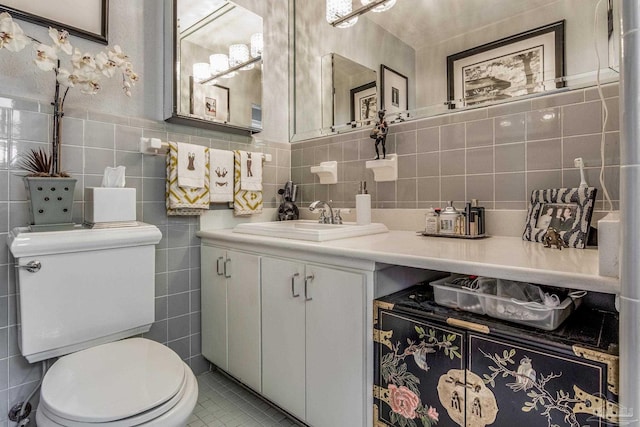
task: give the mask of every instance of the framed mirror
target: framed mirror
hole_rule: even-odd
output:
[[[385,100],[397,95],[402,106],[386,116],[390,122],[416,119],[518,100],[524,98],[595,85],[598,73],[601,83],[618,81],[617,60],[619,53],[619,22],[613,0],[455,0],[446,2],[398,0],[392,8],[380,13],[371,10],[359,16],[355,24],[346,28],[337,28],[326,22],[326,1],[290,0],[293,24],[292,75],[291,85],[295,88],[292,101],[291,141],[297,141],[356,130],[352,126],[335,121],[332,127],[326,119],[325,90],[318,90],[325,75],[323,64],[327,55],[338,55],[372,70],[385,70],[386,80],[398,83],[385,89]],[[541,44],[535,38],[522,35],[563,21],[561,68],[561,73],[546,73],[537,87],[545,90],[514,90],[520,80],[497,76],[475,76],[488,68],[495,53],[508,68],[517,58],[523,66],[539,66],[535,58],[525,64],[526,55],[518,56],[519,42],[534,55],[539,52],[532,50]],[[493,46],[467,58],[481,61],[481,67],[471,67],[462,61],[455,77],[448,70],[448,59],[484,46]],[[451,92],[449,82],[466,72],[470,75],[469,82],[481,88],[472,87]],[[491,94],[480,102],[467,102],[464,93],[478,94],[478,90]],[[551,42],[543,40],[545,50],[561,51]],[[507,85],[512,85],[508,95],[492,93]],[[361,0],[351,0],[352,11],[363,8]],[[378,73],[376,80],[378,92],[383,90],[382,74]]]
[[[166,83],[171,89],[170,94],[165,96],[165,119],[170,122],[240,134],[253,134],[262,130],[262,75],[263,29],[262,17],[251,11],[233,2],[225,0],[171,0],[168,13],[173,36],[171,50],[176,61],[169,61],[176,66],[168,73],[171,81]]]

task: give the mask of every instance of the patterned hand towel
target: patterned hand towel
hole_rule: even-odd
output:
[[[234,194],[234,152],[225,150],[211,149],[210,152],[210,200],[212,203],[223,202],[233,202]]]
[[[263,157],[262,153],[251,153],[253,152],[240,151],[241,161],[241,175],[240,182],[242,190],[255,191],[262,191],[262,161]]]
[[[169,149],[166,159],[166,206],[168,215],[200,215],[209,209],[209,153],[207,148],[205,151],[205,179],[203,188],[186,188],[178,186],[178,151],[176,142],[169,142]]]
[[[250,191],[241,189],[241,152],[237,149],[234,153],[234,161],[235,165],[234,170],[234,215],[249,215],[263,212],[262,211],[263,205],[263,196],[262,191]]]
[[[190,188],[201,189],[205,187],[205,147],[197,145],[185,143],[177,143],[177,154],[178,160],[177,167],[178,185],[183,188]]]

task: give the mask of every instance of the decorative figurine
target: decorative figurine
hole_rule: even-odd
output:
[[[550,226],[547,230],[543,239],[544,247],[550,248],[553,244],[560,250],[564,247],[569,247],[560,235],[558,230]]]
[[[375,139],[375,145],[376,155],[375,160],[380,159],[379,148],[380,142],[382,145],[382,149],[383,159],[386,158],[386,138],[388,131],[388,124],[384,118],[385,114],[385,110],[378,110],[378,116],[379,120],[371,131],[370,138]]]

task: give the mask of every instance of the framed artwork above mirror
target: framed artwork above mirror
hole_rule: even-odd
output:
[[[564,58],[565,20],[558,22],[475,47],[447,57],[447,80],[450,108],[484,104],[488,102],[502,101],[515,97],[540,93],[563,87],[564,83],[556,80],[565,75]]]

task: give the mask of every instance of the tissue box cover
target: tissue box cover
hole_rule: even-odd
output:
[[[136,188],[130,188],[86,187],[85,190],[85,221],[91,223],[126,221],[136,221]]]

